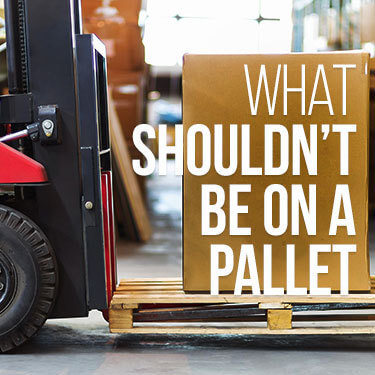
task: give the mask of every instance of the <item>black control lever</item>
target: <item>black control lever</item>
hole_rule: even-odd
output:
[[[38,141],[39,139],[39,133],[40,125],[38,122],[28,125],[25,130],[24,130],[9,134],[0,138],[0,142],[7,142],[17,140],[22,138],[29,137],[33,141]]]

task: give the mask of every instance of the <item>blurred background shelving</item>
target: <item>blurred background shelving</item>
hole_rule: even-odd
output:
[[[108,77],[111,94],[130,158],[144,160],[133,144],[132,133],[135,126],[141,123],[168,124],[169,143],[173,145],[174,133],[174,124],[182,123],[181,98],[182,63],[184,53],[269,53],[312,52],[355,49],[364,49],[375,56],[375,0],[90,0],[81,0],[84,31],[95,34],[106,44],[108,67]],[[3,0],[0,0],[0,90],[6,93],[6,59]],[[121,207],[117,216],[120,233],[133,240],[133,234],[126,231],[130,219],[125,207]],[[372,78],[371,99],[371,149],[375,141],[375,84]],[[375,207],[375,185],[372,171],[375,167],[375,153],[371,153],[371,166],[370,205],[373,212]],[[145,201],[149,192],[151,179],[137,176],[137,183]],[[371,77],[375,76],[375,64],[372,60],[370,67]],[[158,139],[151,146],[157,156]],[[122,206],[117,201],[116,207]]]

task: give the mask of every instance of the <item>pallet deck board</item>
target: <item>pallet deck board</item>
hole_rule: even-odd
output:
[[[336,313],[327,318],[320,318],[316,315],[311,315],[311,319],[305,319],[299,315],[290,314],[292,324],[290,329],[277,329],[284,326],[280,322],[280,316],[285,316],[288,321],[288,314],[284,314],[282,309],[288,309],[297,304],[368,304],[375,305],[375,277],[371,277],[371,291],[364,293],[354,293],[347,295],[334,294],[326,296],[317,296],[313,295],[297,296],[288,295],[274,296],[246,294],[239,296],[232,294],[220,294],[216,296],[205,293],[184,293],[182,278],[161,278],[129,279],[121,280],[112,300],[110,310],[110,329],[112,333],[153,334],[231,334],[235,335],[294,334],[298,335],[329,334],[375,334],[374,314],[370,315],[368,320],[362,315],[345,315],[338,318]],[[158,321],[152,314],[167,310],[172,314],[181,308],[187,310],[197,310],[200,305],[204,309],[214,305],[224,308],[230,308],[232,304],[240,306],[240,304],[256,305],[276,313],[264,314],[264,320],[260,317],[244,317],[236,319],[225,318],[216,320],[207,319],[197,320],[175,321],[169,317],[166,322]],[[151,322],[139,322],[140,308],[142,312],[146,311],[151,318]],[[247,326],[260,321],[268,327]],[[317,326],[323,322],[328,323],[335,322],[332,326]],[[240,326],[233,326],[240,321]],[[308,325],[300,327],[300,323]],[[190,326],[193,322],[196,326]],[[232,326],[225,326],[227,323]]]
[[[276,296],[245,294],[238,296],[231,294],[221,294],[214,296],[207,293],[185,293],[183,290],[183,283],[181,278],[164,278],[128,279],[121,280],[119,286],[114,295],[112,303],[118,304],[135,303],[150,303],[153,299],[159,303],[255,303],[338,303],[375,303],[375,277],[371,276],[371,291],[366,293],[354,293],[347,295],[333,294],[326,296],[307,295],[303,296],[298,296],[286,295]]]

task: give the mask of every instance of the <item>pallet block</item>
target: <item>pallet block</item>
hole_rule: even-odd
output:
[[[126,279],[121,281],[113,297],[109,313],[110,331],[114,333],[141,334],[215,334],[245,335],[284,334],[375,334],[375,314],[366,312],[359,315],[360,309],[368,308],[375,309],[375,278],[371,279],[372,288],[369,294],[351,294],[347,296],[336,295],[324,296],[265,296],[222,294],[215,296],[204,294],[197,294],[185,293],[182,286],[182,280],[178,278],[144,278],[142,279]],[[347,309],[349,313],[337,312],[337,306]],[[316,310],[325,310],[326,314],[316,314]],[[334,311],[330,311],[330,306],[335,307]]]
[[[276,330],[291,329],[292,327],[292,310],[290,309],[278,310],[269,309],[268,311],[267,309],[267,324],[269,329],[272,330]]]

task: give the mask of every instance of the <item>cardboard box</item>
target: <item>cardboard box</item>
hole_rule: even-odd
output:
[[[115,107],[117,111],[125,137],[128,141],[132,141],[133,130],[138,125],[144,122],[145,88],[145,76],[143,72],[131,72],[123,73],[112,71],[109,74],[109,82]]]
[[[108,75],[109,85],[112,97],[122,129],[124,137],[126,139],[131,159],[139,159],[144,163],[144,157],[133,144],[133,131],[136,126],[145,122],[144,116],[145,110],[145,95],[146,77],[144,71],[138,71],[126,72],[115,70],[109,70]],[[145,186],[146,178],[142,176],[136,175],[142,194],[146,195],[146,188]]]
[[[104,5],[104,1],[94,0],[84,0],[82,3],[83,27],[85,32],[96,34],[106,46],[107,62],[109,71],[113,69],[127,71],[144,70],[145,66],[145,52],[141,33],[141,29],[138,25],[138,19],[141,6],[141,0],[112,0],[108,5]]]
[[[217,174],[212,164],[209,173],[199,177],[191,174],[187,167],[187,150],[189,146],[185,142],[183,231],[184,291],[210,291],[210,244],[227,244],[234,250],[234,269],[229,275],[220,278],[219,290],[230,292],[234,290],[239,253],[242,244],[253,244],[261,289],[263,289],[263,244],[272,244],[272,287],[286,287],[286,244],[295,244],[295,286],[309,288],[309,244],[356,244],[357,252],[349,255],[349,287],[351,291],[369,291],[368,230],[368,158],[369,76],[367,72],[368,54],[357,52],[339,53],[260,55],[186,55],[184,59],[183,76],[183,106],[184,142],[192,124],[205,124],[211,131],[211,144],[213,145],[213,124],[224,124],[224,165],[229,165],[229,124],[251,124],[251,166],[264,167],[264,124],[282,124],[288,129],[290,145],[292,124],[302,124],[308,137],[311,124],[318,124],[317,141],[318,149],[317,176],[308,175],[305,161],[301,156],[301,175],[293,175],[291,165],[285,174],[278,176],[242,176],[240,168],[232,176],[224,177]],[[239,227],[251,227],[251,235],[229,235],[228,222],[223,233],[215,236],[201,234],[202,184],[217,184],[224,188],[227,197],[223,207],[228,221],[229,204],[228,195],[229,184],[251,184],[251,193],[239,195],[239,204],[249,206],[248,213],[239,214]],[[288,227],[284,235],[272,236],[266,232],[264,225],[264,194],[266,187],[272,184],[282,184],[288,192]],[[316,184],[316,235],[308,235],[300,212],[299,219],[300,235],[291,235],[291,208],[290,197],[292,184],[301,184],[308,200],[308,184]],[[339,227],[335,236],[328,235],[336,184],[349,184],[356,235],[348,235],[347,227]],[[272,100],[278,64],[281,64],[280,78],[274,116],[269,113],[263,85],[260,97],[257,116],[250,114],[250,104],[245,71],[245,63],[248,68],[252,88],[255,97],[261,65],[265,65]],[[349,176],[341,176],[338,170],[340,163],[339,136],[330,132],[324,141],[323,124],[341,124],[356,124],[357,132],[350,135]],[[340,289],[340,254],[331,252],[319,254],[319,265],[328,265],[328,274],[319,274],[319,287],[329,287],[336,291]],[[309,117],[308,112],[319,63],[323,64],[335,115],[330,114],[328,105],[315,104]],[[306,115],[302,115],[301,104],[301,93],[288,93],[288,115],[283,114],[284,63],[288,67],[287,87],[301,88],[301,65],[306,64]],[[356,69],[347,69],[347,114],[342,116],[342,69],[333,69],[333,64],[356,64]],[[326,100],[324,85],[320,76],[316,93],[316,100]],[[202,141],[197,137],[196,146],[196,157],[198,165],[202,158]],[[275,199],[273,214],[277,225],[280,212]],[[280,146],[276,139],[273,154],[277,160],[280,155]],[[211,149],[211,161],[214,154]],[[221,258],[220,267],[224,266]]]
[[[120,23],[110,21],[106,21],[100,18],[88,18],[84,24],[85,32],[96,34],[106,46],[107,60],[109,70],[113,69],[126,71],[143,70],[145,69],[145,51],[141,33],[141,28],[134,24]]]
[[[122,17],[127,24],[138,25],[139,14],[141,9],[142,0],[111,0],[108,6],[103,6],[103,0],[82,0],[82,15],[84,20],[88,18],[95,17],[103,13],[97,10],[103,8],[115,8],[119,12],[113,15]]]

